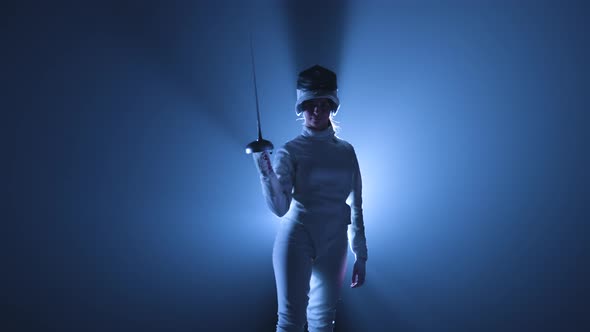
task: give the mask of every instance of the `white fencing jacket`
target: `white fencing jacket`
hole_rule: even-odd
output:
[[[273,213],[280,217],[305,224],[339,221],[349,224],[348,235],[350,247],[357,259],[367,260],[367,251],[362,206],[362,183],[359,165],[354,148],[351,144],[335,136],[335,132],[331,126],[321,132],[304,126],[301,134],[278,149],[275,156],[273,171],[260,173],[262,188],[267,204]],[[350,197],[350,206],[346,201]]]

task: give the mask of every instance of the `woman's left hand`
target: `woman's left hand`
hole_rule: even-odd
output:
[[[357,259],[354,264],[353,270],[352,273],[352,283],[350,287],[353,288],[357,288],[363,285],[365,281],[366,269],[366,261],[361,259],[361,260]]]

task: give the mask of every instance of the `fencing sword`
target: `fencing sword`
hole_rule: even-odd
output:
[[[260,114],[258,97],[257,88],[255,68],[254,54],[253,47],[252,38],[252,34],[250,34],[250,45],[252,68],[252,72],[254,84],[254,88],[256,104],[257,118],[258,139],[252,142],[247,145],[245,150],[246,154],[248,154],[270,150],[273,150],[274,148],[273,144],[269,141],[262,138],[260,119]]]

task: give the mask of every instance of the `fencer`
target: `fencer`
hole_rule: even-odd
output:
[[[281,146],[274,154],[274,163],[268,151],[252,153],[260,177],[262,192],[269,209],[281,219],[280,224],[274,243],[272,255],[278,302],[278,313],[277,332],[302,332],[307,322],[309,332],[325,332],[334,330],[336,309],[344,279],[349,245],[355,256],[351,288],[360,287],[365,281],[366,262],[368,258],[362,207],[362,178],[356,152],[351,144],[337,136],[333,119],[340,107],[338,94],[336,74],[329,69],[316,65],[299,73],[297,83],[296,114],[305,118],[301,134]]]

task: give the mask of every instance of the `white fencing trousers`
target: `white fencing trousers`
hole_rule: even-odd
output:
[[[300,223],[283,219],[281,223],[275,239],[273,251],[273,265],[277,290],[278,314],[277,332],[303,332],[307,320],[309,332],[329,332],[333,331],[337,304],[342,286],[346,268],[347,243],[347,224],[342,222],[318,223],[314,225],[304,225]]]

